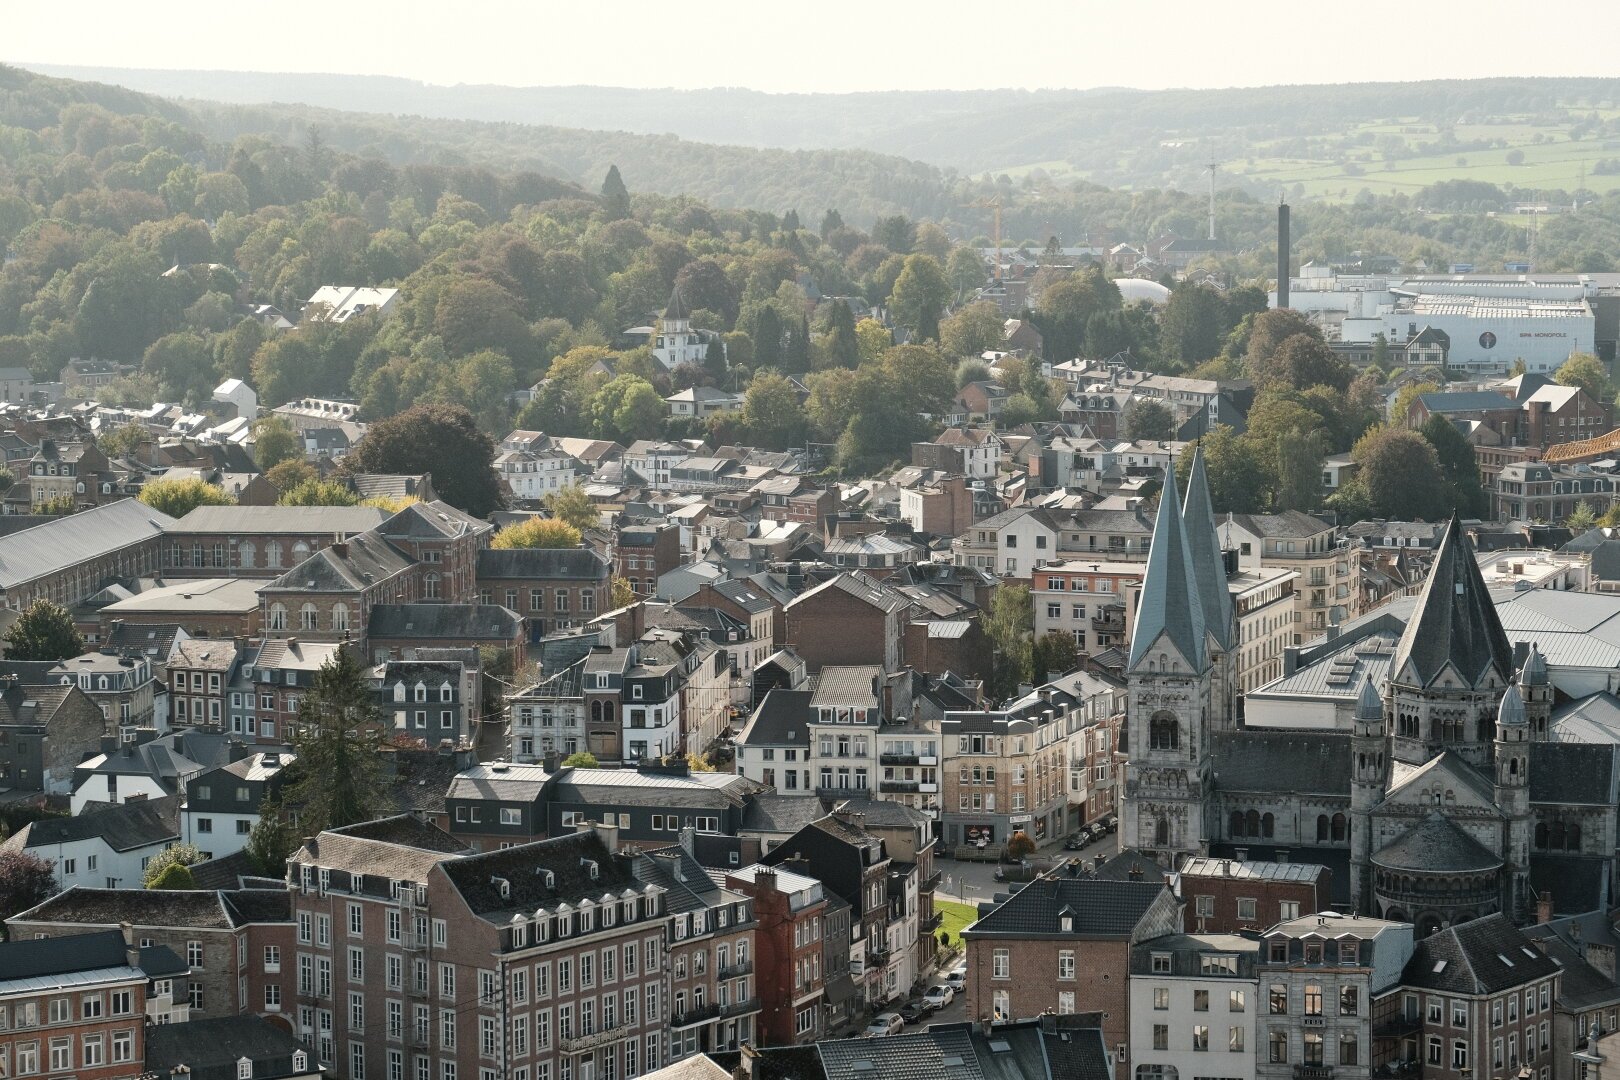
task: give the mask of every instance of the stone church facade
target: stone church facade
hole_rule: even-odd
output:
[[[1415,923],[1419,936],[1496,911],[1529,922],[1539,898],[1569,912],[1613,906],[1620,755],[1616,747],[1549,742],[1554,695],[1546,661],[1533,642],[1509,643],[1469,546],[1455,521],[1448,526],[1416,608],[1397,641],[1371,634],[1356,648],[1380,659],[1381,681],[1342,656],[1325,675],[1328,683],[1362,677],[1351,730],[1242,728],[1233,696],[1234,627],[1201,457],[1195,457],[1184,502],[1166,497],[1158,513],[1128,666],[1129,701],[1125,787],[1121,823],[1122,840],[1174,868],[1186,855],[1235,853],[1328,864],[1343,881],[1344,904],[1355,913]]]

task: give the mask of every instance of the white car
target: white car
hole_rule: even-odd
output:
[[[946,1007],[953,1001],[956,992],[947,982],[930,987],[924,995],[923,1000],[929,1007],[937,1010]]]
[[[879,1037],[891,1035],[900,1032],[905,1025],[898,1013],[887,1012],[876,1015],[864,1032],[864,1037]]]
[[[944,984],[954,992],[960,993],[965,991],[965,983],[967,971],[966,966],[962,965],[955,968],[946,974],[944,978]]]

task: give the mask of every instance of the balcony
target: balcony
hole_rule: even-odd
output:
[[[599,1030],[589,1035],[582,1035],[570,1038],[558,1038],[559,1049],[565,1053],[574,1053],[590,1051],[612,1043],[633,1034],[627,1024]]]
[[[723,1018],[729,1018],[759,1012],[762,1006],[759,998],[751,997],[741,1001],[719,1006],[719,1015]]]
[[[1421,1022],[1415,1015],[1409,1016],[1397,1013],[1374,1022],[1371,1033],[1374,1039],[1398,1039],[1419,1034],[1422,1026]]]
[[[711,1003],[699,1008],[694,1008],[678,1013],[672,1013],[670,1023],[672,1028],[682,1028],[691,1027],[718,1019],[722,1011],[718,1004]]]
[[[754,965],[752,961],[742,961],[717,968],[717,976],[723,980],[727,980],[748,975],[754,973]]]
[[[938,759],[937,755],[931,754],[919,755],[918,760],[919,764],[925,766],[938,766]]]
[[[1126,630],[1124,616],[1103,616],[1099,617],[1093,617],[1090,621],[1091,628],[1095,631],[1102,633],[1114,633],[1123,634]]]
[[[915,754],[883,753],[879,755],[879,764],[886,766],[914,766],[920,764],[920,756]]]
[[[919,930],[922,932],[931,932],[937,930],[942,923],[943,916],[943,912],[937,911],[933,915],[919,923]]]
[[[1332,1066],[1296,1064],[1293,1068],[1293,1074],[1294,1080],[1332,1080],[1333,1072]]]
[[[879,791],[883,793],[918,793],[922,786],[918,781],[882,780],[879,783]]]

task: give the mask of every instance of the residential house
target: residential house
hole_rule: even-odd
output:
[[[841,573],[801,593],[784,607],[786,639],[813,672],[827,665],[859,665],[881,657],[884,671],[898,670],[902,662],[901,648],[905,619],[910,606],[906,598],[858,569]]]
[[[1259,1007],[1256,965],[1260,945],[1254,938],[1224,933],[1202,933],[1170,934],[1132,946],[1130,958],[1130,1064],[1132,1077],[1202,1075],[1206,1069],[1233,1080],[1255,1080],[1256,1018]]]
[[[1187,908],[1184,921],[1197,933],[1226,934],[1250,932],[1333,909],[1333,874],[1330,868],[1310,862],[1276,862],[1195,856],[1185,861],[1180,872],[1180,891]]]
[[[684,827],[705,835],[736,836],[750,798],[762,789],[760,784],[731,773],[691,771],[684,760],[667,764],[643,760],[634,768],[612,769],[566,768],[552,775],[546,806],[548,835],[562,835],[586,820],[614,826],[625,847],[665,846],[675,841]]]
[[[586,548],[564,549],[484,549],[477,554],[477,585],[481,604],[501,604],[524,618],[530,641],[537,641],[550,632],[587,622],[611,608],[611,567],[607,559]]]
[[[22,826],[0,846],[0,850],[28,853],[52,863],[58,885],[66,889],[76,885],[110,888],[140,888],[144,871],[151,858],[180,842],[177,798],[127,802],[70,817],[43,818]]]
[[[725,391],[711,386],[693,386],[670,395],[664,399],[669,406],[670,416],[676,419],[691,419],[704,420],[716,414],[740,412],[743,406],[744,399],[742,394]]]
[[[674,522],[635,524],[621,523],[615,536],[613,554],[613,573],[623,579],[638,597],[647,597],[656,594],[658,578],[674,569],[681,561],[679,526]]]
[[[106,731],[106,720],[96,703],[75,685],[22,685],[13,677],[0,682],[0,783],[15,792],[40,792],[58,796],[71,792],[76,766],[99,748]]]
[[[1338,537],[1336,528],[1302,512],[1291,510],[1275,514],[1229,514],[1217,523],[1217,534],[1222,550],[1237,550],[1239,568],[1246,571],[1261,569],[1292,569],[1299,574],[1294,583],[1294,645],[1299,645],[1322,637],[1329,630],[1361,614],[1360,561],[1349,540]]]
[[[74,685],[96,704],[106,721],[109,732],[119,728],[123,730],[152,726],[154,714],[154,677],[151,663],[143,656],[121,656],[106,652],[93,652],[62,661],[48,671],[47,679],[65,685]]]
[[[448,829],[451,835],[475,851],[512,847],[545,837],[548,828],[547,801],[549,782],[556,770],[556,756],[551,755],[549,765],[490,762],[472,765],[457,772],[446,794]]]
[[[260,809],[267,800],[275,799],[284,786],[287,768],[297,757],[287,747],[273,750],[255,751],[219,767],[192,775],[186,782],[181,821],[183,842],[195,845],[208,859],[223,858],[245,849],[253,830],[260,820]]]
[[[757,1021],[759,1040],[766,1045],[806,1045],[818,1042],[827,1034],[824,1017],[824,986],[833,973],[823,956],[837,956],[845,966],[837,973],[847,976],[849,934],[846,922],[843,940],[831,943],[836,949],[824,948],[824,920],[829,904],[829,889],[821,880],[789,868],[755,864],[726,872],[725,887],[752,898],[755,920],[756,985],[759,991],[761,1009]]]

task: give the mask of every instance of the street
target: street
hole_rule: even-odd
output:
[[[997,865],[994,861],[978,862],[941,859],[938,864],[945,872],[935,895],[941,899],[974,905],[991,899],[999,892],[1007,891],[1008,885],[993,880]],[[1055,860],[1077,857],[1084,859],[1089,866],[1097,857],[1110,858],[1119,851],[1118,834],[1112,833],[1078,851],[1064,851],[1060,842],[1043,847],[1039,852],[1039,858]]]

